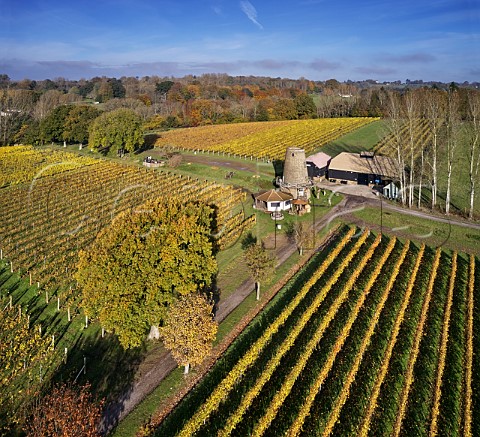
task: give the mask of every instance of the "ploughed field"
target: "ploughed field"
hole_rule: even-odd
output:
[[[325,250],[314,255],[308,264],[276,297],[242,334],[202,381],[156,429],[155,435],[233,435],[237,436],[320,435],[480,435],[480,341],[475,333],[480,325],[480,262],[475,256],[422,246],[345,227]]]

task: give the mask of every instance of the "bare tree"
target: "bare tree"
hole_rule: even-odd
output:
[[[446,199],[445,211],[448,216],[450,211],[451,195],[451,178],[454,160],[456,152],[459,137],[460,129],[459,104],[459,97],[457,91],[451,91],[448,95],[447,105],[445,117],[446,123],[446,136],[447,168],[447,176]]]
[[[468,92],[468,117],[467,124],[465,125],[467,133],[467,139],[469,146],[469,170],[470,192],[469,219],[473,219],[475,193],[477,180],[479,172],[480,158],[480,93],[475,91]]]
[[[445,97],[443,91],[435,90],[431,89],[426,93],[425,106],[425,113],[431,137],[431,159],[432,181],[432,209],[436,206],[437,202],[438,180],[438,153],[440,129],[445,119]]]
[[[403,128],[404,124],[402,116],[401,105],[401,100],[399,94],[395,92],[390,92],[387,108],[387,128],[392,140],[392,145],[395,151],[398,168],[397,170],[400,184],[400,192],[402,204],[406,205],[406,182],[405,157],[403,135]]]
[[[407,146],[410,171],[409,170],[408,189],[408,205],[411,209],[413,205],[414,197],[415,175],[415,159],[417,144],[415,133],[417,127],[420,114],[419,107],[418,94],[408,90],[404,97],[404,113],[406,125],[406,140]]]

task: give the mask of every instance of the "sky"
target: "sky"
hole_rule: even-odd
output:
[[[0,0],[0,74],[6,74],[13,80],[42,80],[62,77],[73,80],[98,76],[116,77],[129,76],[181,77],[188,74],[225,73],[233,76],[250,75],[317,80],[336,79],[340,81],[373,79],[381,82],[415,80],[450,82],[480,81],[480,0],[303,0],[297,1],[275,0],[166,0]]]

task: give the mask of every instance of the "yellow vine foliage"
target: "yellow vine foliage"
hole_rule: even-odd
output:
[[[257,122],[227,125],[206,126],[165,132],[156,143],[156,147],[169,147],[198,151],[206,151],[262,159],[284,159],[286,147],[294,146],[302,148],[308,154],[343,135],[378,119],[362,117],[364,118],[333,118],[302,120],[294,120],[267,122]]]
[[[377,402],[381,387],[387,373],[393,351],[400,329],[402,323],[404,319],[406,310],[409,303],[411,295],[413,291],[415,280],[422,261],[425,249],[425,245],[422,246],[418,255],[412,272],[409,278],[405,295],[398,313],[385,354],[383,359],[382,364],[376,379],[374,388],[370,397],[370,401],[368,403],[368,409],[364,417],[359,434],[362,436],[367,436],[372,416],[377,406]]]
[[[276,416],[280,408],[292,389],[296,380],[304,369],[308,360],[321,339],[324,333],[342,305],[365,266],[372,256],[382,237],[378,236],[360,262],[352,274],[335,301],[331,306],[311,339],[308,343],[304,352],[287,377],[281,388],[275,395],[268,409],[256,425],[253,431],[253,435],[259,436],[264,434],[264,433]],[[318,295],[324,298],[334,285],[360,248],[365,242],[368,236],[369,232],[365,231],[350,252],[345,258],[342,263]],[[327,374],[329,370],[320,372],[320,378]],[[332,356],[338,352],[340,348],[334,347]],[[329,359],[332,363],[331,365],[327,364],[327,369],[332,367],[334,359]],[[306,320],[301,328],[305,326],[308,320]],[[313,308],[316,310],[320,303]],[[303,424],[303,418],[299,419]],[[305,316],[310,311],[306,311]],[[313,314],[313,310],[308,318]],[[290,340],[293,344],[294,339]],[[302,320],[306,317],[302,316]],[[297,334],[300,334],[300,329]]]
[[[388,297],[402,266],[409,249],[409,242],[407,241],[394,267],[388,283],[377,306],[374,314],[351,369],[346,378],[343,388],[334,405],[328,419],[322,435],[327,436],[331,434],[340,414],[342,408],[347,400],[350,393],[350,388],[354,381],[361,364],[364,354],[370,343],[381,314]],[[381,270],[383,262],[388,258],[383,258],[381,262],[378,264],[374,273],[370,279],[366,287],[367,290],[372,287]],[[393,238],[389,244],[396,244]],[[387,253],[389,253],[389,248],[387,248]]]
[[[19,184],[31,181],[37,177],[43,177],[61,173],[89,165],[98,164],[100,161],[96,159],[77,155],[73,153],[69,152],[46,148],[42,149],[34,148],[31,146],[9,146],[0,148],[0,187]]]
[[[281,313],[268,327],[261,336],[250,348],[237,363],[223,380],[215,387],[210,395],[190,419],[186,423],[178,435],[184,437],[193,435],[219,406],[221,402],[233,388],[248,367],[253,364],[265,346],[274,334],[278,331],[311,288],[324,273],[355,233],[355,229],[352,228],[331,252],[328,257],[319,267],[299,291],[295,297],[284,309]]]
[[[446,358],[449,333],[451,310],[452,306],[457,266],[457,253],[454,251],[452,259],[452,265],[450,279],[443,325],[437,372],[437,376],[435,386],[431,420],[429,436],[436,436],[438,432],[438,418],[440,410],[440,402],[442,390],[443,375],[446,363]]]
[[[41,336],[37,330],[30,327],[27,315],[15,306],[11,307],[7,305],[0,314],[0,416],[8,417],[10,421],[17,422],[23,402],[30,397],[35,396],[38,389],[38,368],[42,364],[46,367],[50,361],[52,351],[50,339]],[[0,435],[2,430],[2,424],[0,424]],[[25,389],[30,396],[26,396]]]
[[[420,349],[420,344],[424,334],[424,327],[427,317],[434,284],[436,278],[441,255],[441,248],[437,248],[435,256],[425,297],[421,312],[420,318],[418,322],[414,339],[407,366],[405,380],[399,402],[399,410],[397,414],[393,432],[393,435],[399,436],[401,431],[402,423],[407,408],[408,396],[414,380],[414,368]]]
[[[472,428],[472,380],[473,358],[473,333],[474,329],[473,325],[474,303],[475,268],[475,256],[470,254],[469,279],[468,286],[467,309],[467,331],[466,354],[465,377],[465,398],[464,421],[464,435],[468,437],[472,435],[471,426]]]

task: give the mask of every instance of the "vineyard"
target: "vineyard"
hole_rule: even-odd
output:
[[[215,228],[212,232],[212,240],[218,249],[230,246],[241,236],[242,232],[255,225],[255,215],[246,217],[242,205],[246,195],[239,189],[161,171],[78,157],[74,159],[62,152],[18,146],[18,150],[3,148],[2,162],[19,163],[9,174],[9,186],[2,188],[0,203],[0,300],[4,317],[8,315],[11,328],[2,331],[0,345],[6,347],[1,359],[8,359],[8,353],[19,335],[31,336],[43,349],[48,345],[49,355],[41,359],[26,352],[24,359],[6,365],[5,373],[13,382],[0,385],[0,398],[11,404],[10,411],[16,411],[35,396],[67,357],[75,372],[80,372],[85,352],[78,344],[88,344],[88,339],[97,335],[101,327],[90,323],[81,310],[79,303],[80,296],[73,278],[76,268],[79,250],[86,248],[94,239],[100,230],[109,224],[117,214],[131,207],[142,214],[142,204],[149,200],[166,196],[175,196],[186,202],[190,200],[202,201],[213,207]],[[96,346],[96,353],[101,355],[100,346]],[[0,435],[2,405],[0,401]],[[109,341],[104,341],[104,347],[108,348]],[[102,339],[106,335],[102,327]],[[110,356],[117,352],[109,350]],[[107,373],[106,378],[115,377]]]
[[[478,291],[480,287],[479,261],[473,256],[442,251],[364,232],[356,235],[354,229],[344,228],[327,249],[315,255],[299,274],[282,290],[262,314],[242,334],[204,379],[161,424],[154,433],[159,436],[168,435],[256,435],[325,435],[479,435],[480,431],[480,344],[474,333],[479,323]]]
[[[244,196],[240,190],[206,181],[201,181],[165,172],[160,172],[101,161],[95,165],[82,167],[76,170],[39,179],[30,185],[24,184],[6,188],[0,200],[0,218],[2,225],[0,232],[0,247],[3,251],[3,255],[12,261],[14,270],[30,275],[33,282],[38,282],[46,288],[71,283],[78,251],[88,245],[102,228],[110,222],[114,216],[127,208],[137,207],[148,200],[166,195],[179,196],[186,201],[190,199],[201,200],[216,207],[217,231],[215,235],[221,248],[227,246],[245,225],[252,226],[254,222],[245,216],[239,205]]]
[[[80,156],[73,153],[49,149],[35,149],[31,146],[10,146],[10,147],[0,147],[0,187],[19,184],[26,182],[30,182],[38,178],[49,176],[82,167],[95,164],[99,162],[97,159]]]
[[[216,125],[176,130],[163,133],[156,141],[156,147],[171,147],[185,150],[214,152],[251,158],[273,160],[284,159],[286,147],[295,146],[304,149],[307,155],[326,144],[352,131],[378,119],[375,118],[325,118],[327,119],[298,120],[258,123],[246,123],[226,125]]]
[[[432,134],[428,125],[428,121],[424,119],[418,119],[413,123],[411,133],[409,123],[404,123],[398,132],[392,132],[384,136],[375,146],[374,150],[377,153],[389,156],[396,156],[397,147],[405,147],[406,138],[410,138],[410,132],[415,152],[418,155],[425,146],[432,138]]]

